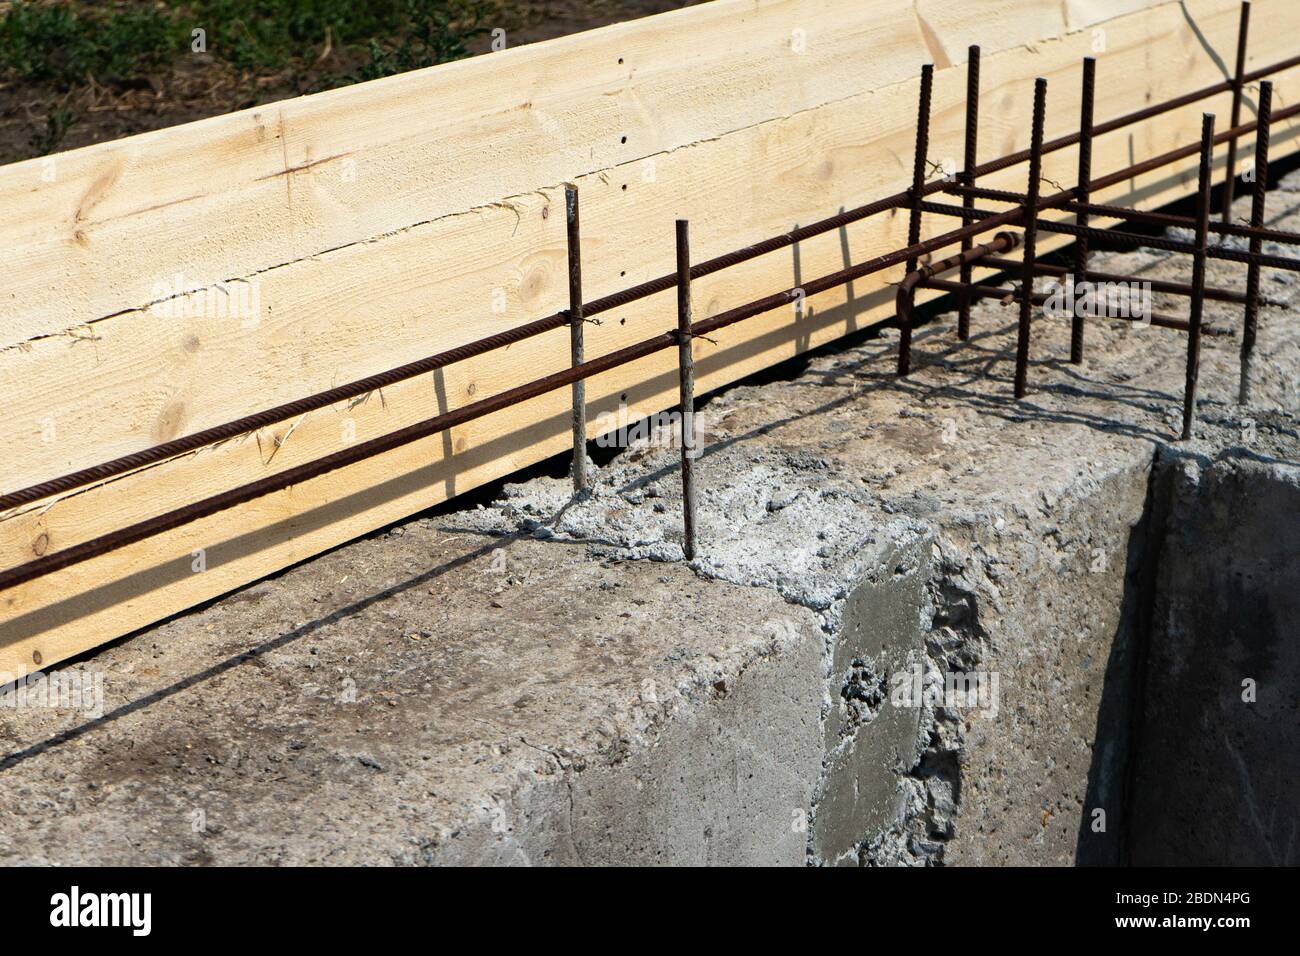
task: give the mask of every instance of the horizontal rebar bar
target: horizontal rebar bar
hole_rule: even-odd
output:
[[[1092,227],[1081,227],[1074,224],[1041,219],[1036,222],[1040,230],[1076,236],[1084,236],[1099,242],[1109,242],[1122,247],[1146,247],[1170,252],[1191,254],[1195,252],[1195,244],[1191,242]],[[1288,271],[1300,272],[1300,259],[1262,254],[1218,246],[1207,249],[1208,258],[1248,264]],[[986,223],[996,221],[1000,224],[1006,221],[1001,217],[1020,212],[1019,208],[1000,213],[994,213],[987,210],[969,209],[955,205],[926,202],[923,206],[924,211],[956,217],[982,218]]]
[[[1142,210],[1117,205],[1072,201],[1062,204],[1061,209],[1068,212],[1087,212],[1107,218],[1128,220],[1157,225],[1194,229],[1196,225],[1195,217]],[[1210,222],[1209,232],[1248,239],[1257,238],[1282,244],[1300,245],[1300,233],[1236,223]],[[945,190],[966,199],[980,198],[1017,205],[1023,204],[1025,198],[1023,194],[1008,190],[997,190],[981,188],[969,189],[958,185]],[[969,208],[964,202],[962,208]]]
[[[1126,275],[1088,270],[1088,283],[1103,283],[1124,284],[1139,282],[1148,284],[1153,292],[1185,296],[1193,294],[1191,284],[1157,279],[1150,279],[1135,275]],[[1220,287],[1205,287],[1204,298],[1244,305],[1248,297],[1243,293]],[[992,256],[981,260],[978,264],[986,268],[1009,271],[1022,268],[1019,261]],[[1074,273],[1070,268],[1039,262],[1034,266],[1037,274],[1063,278]],[[1076,282],[1074,287],[1079,288],[1081,284]]]
[[[1157,225],[1171,226],[1193,230],[1197,221],[1192,217],[1133,209],[1114,205],[1070,202],[1062,207],[1069,211],[1076,211],[1083,209],[1105,218],[1123,219]],[[1249,239],[1257,239],[1291,245],[1300,245],[1300,233],[1236,223],[1211,222],[1208,229],[1211,233]]]
[[[1084,310],[1070,313],[1088,319],[1125,321],[1185,332],[1191,330],[1187,320],[1157,312],[1150,312],[1145,315],[1106,315]],[[968,288],[974,298],[987,298],[1019,303],[1021,299],[1019,289],[975,283]],[[920,286],[941,291],[960,294],[966,290],[960,282],[935,278],[922,281]],[[1232,337],[1232,330],[1202,327],[1202,335],[1225,337]],[[1030,301],[1036,305],[1042,305],[1051,297],[1047,293],[1032,293]]]
[[[910,271],[898,285],[895,300],[896,315],[900,330],[900,341],[898,359],[898,374],[904,376],[910,373],[910,337],[913,324],[915,289],[924,281],[956,268],[968,269],[972,264],[996,253],[1006,252],[1018,247],[1021,241],[1019,235],[1009,232],[998,232],[992,241],[977,245],[968,245],[969,240],[964,240],[962,251],[938,262],[923,265]],[[963,288],[970,283],[963,279]]]
[[[1233,84],[1229,79],[1170,100],[1134,111],[1093,126],[1091,132],[1094,137],[1115,131],[1138,122],[1193,104],[1203,99],[1232,90]],[[1025,161],[1030,157],[1030,151],[1025,149],[977,167],[977,174],[982,177]],[[1245,84],[1300,65],[1300,56],[1295,56],[1246,74],[1242,79]],[[1078,143],[1082,134],[1076,131],[1043,143],[1042,154],[1051,153]]]

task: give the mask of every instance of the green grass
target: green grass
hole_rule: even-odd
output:
[[[203,30],[205,63],[223,63],[240,73],[251,88],[253,79],[271,76],[274,85],[300,92],[313,92],[438,64],[468,56],[467,44],[475,37],[489,32],[487,17],[500,11],[499,0],[79,0],[17,0],[0,18],[0,75],[15,85],[30,83],[64,92],[85,87],[93,81],[101,86],[165,72],[193,57],[194,30]],[[29,146],[36,156],[55,151],[79,117],[64,105],[69,97],[60,95],[41,123],[33,123]],[[321,63],[321,54],[328,45],[332,56]]]
[[[479,32],[488,6],[477,0],[287,0],[206,0],[189,4],[195,24],[207,25],[210,51],[240,68],[258,71],[292,69],[314,59],[323,47],[327,31],[335,50],[362,52],[362,68],[359,73],[332,77],[336,85],[355,79],[369,79],[466,56],[465,43]]]
[[[386,43],[373,37],[367,39],[368,58],[358,71],[347,76],[348,81],[368,80],[454,60],[468,56],[466,45],[474,37],[488,33],[490,29],[484,22],[491,9],[482,3],[464,2],[447,3],[436,0],[404,0],[405,11],[404,30],[394,39]]]
[[[65,88],[87,82],[87,77],[126,76],[148,71],[170,61],[181,50],[181,36],[168,11],[147,7],[133,7],[96,12],[66,3],[43,5],[18,2],[11,7],[0,22],[0,66],[26,80],[50,82]]]
[[[0,19],[0,68],[24,79],[50,83],[67,88],[107,76],[135,76],[167,66],[190,54],[192,29],[205,30],[206,54],[254,75],[287,72],[300,78],[309,72],[328,40],[341,59],[359,62],[358,69],[320,76],[317,86],[341,85],[444,62],[467,55],[466,42],[489,29],[483,23],[494,7],[488,0],[191,0],[187,2],[98,4],[70,2],[39,3],[19,0]]]
[[[61,107],[55,107],[48,113],[44,127],[36,129],[32,134],[28,143],[33,155],[42,156],[54,152],[62,141],[68,130],[79,119],[70,111]]]

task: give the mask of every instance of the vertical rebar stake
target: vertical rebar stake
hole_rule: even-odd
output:
[[[922,69],[920,86],[912,184],[909,194],[910,204],[908,232],[908,246],[916,245],[920,240],[921,214],[928,148],[930,110],[933,74],[933,64],[926,64]],[[900,340],[897,372],[901,377],[910,373],[911,321],[900,321]],[[917,257],[908,257],[904,273],[911,273],[917,266]]]
[[[572,185],[565,185],[569,290],[569,317],[571,345],[571,362],[573,366],[582,365],[584,358],[582,288],[578,189]],[[587,490],[586,458],[586,434],[585,379],[572,383],[572,432],[573,442],[572,477],[575,494]]]
[[[1255,178],[1250,225],[1254,230],[1263,226],[1268,179],[1272,88],[1272,81],[1263,81],[1260,86],[1257,119],[1254,174]],[[1256,339],[1260,284],[1260,267],[1256,261],[1248,264],[1244,320],[1242,337],[1239,394],[1239,404],[1248,405],[1252,399],[1253,353]],[[1262,250],[1262,239],[1253,235],[1249,243],[1249,253],[1259,255]]]
[[[1094,99],[1096,59],[1087,56],[1083,61],[1078,169],[1078,184],[1075,191],[1077,201],[1082,204],[1090,203],[1090,188],[1094,110]],[[1086,234],[1081,234],[1076,243],[1075,267],[1073,280],[1077,294],[1086,289],[1089,259],[1089,241]],[[1080,365],[1084,356],[1084,318],[1076,308],[1072,321],[1070,362]],[[1076,215],[1077,226],[1086,229],[1089,225],[1089,213],[1081,208]]]
[[[1187,364],[1181,439],[1187,440],[1192,437],[1196,406],[1196,396],[1199,373],[1200,343],[1204,296],[1208,227],[1210,214],[1212,165],[1215,116],[1207,112],[1203,117],[1203,126],[1199,168],[1197,214],[1193,256],[1193,269],[1188,338]]]
[[[1239,124],[1244,88],[1244,78],[1247,56],[1247,41],[1250,11],[1250,3],[1246,0],[1241,6],[1236,55],[1230,128],[1235,129]],[[1235,194],[1237,143],[1236,137],[1229,137],[1223,196],[1222,220],[1226,225],[1231,219],[1231,209]]]
[[[968,52],[968,62],[966,94],[965,141],[963,165],[960,181],[965,187],[974,187],[976,179],[975,175],[978,132],[980,45],[970,45]],[[963,287],[959,297],[958,338],[963,341],[969,338],[971,296],[972,265],[964,260],[960,268],[960,281]],[[971,194],[965,194],[962,199],[963,210],[974,209],[975,199]],[[962,240],[961,248],[964,253],[973,247],[973,238],[967,237]],[[975,220],[969,215],[963,215],[962,226],[969,226]]]
[[[1039,201],[1047,83],[1046,78],[1038,77],[1035,82],[1028,179],[1023,217],[1023,262],[1015,374],[1014,395],[1018,399],[1026,395],[1030,336],[1030,326],[1033,301],[1033,280],[1036,262],[1036,221]]]
[[[681,436],[681,469],[683,490],[684,552],[686,560],[693,560],[696,555],[696,493],[692,460],[696,457],[696,440],[694,422],[694,377],[690,262],[688,221],[678,219],[676,225],[678,315],[677,337],[678,341]]]

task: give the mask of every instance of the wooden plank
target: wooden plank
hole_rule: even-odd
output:
[[[364,375],[553,311],[564,304],[562,197],[557,186],[546,186],[457,214],[411,224],[386,235],[265,268],[254,276],[263,310],[257,325],[167,314],[157,306],[95,321],[84,339],[60,334],[0,352],[0,388],[15,399],[4,487],[14,487]],[[1,595],[0,671],[19,673],[40,658],[46,665],[564,449],[567,391],[489,418]],[[671,271],[673,218],[688,214],[699,256],[716,254],[900,188],[908,178],[916,83],[909,80],[752,123],[726,134],[582,176],[585,270],[591,296]],[[566,365],[568,340],[560,332],[386,391],[351,409],[331,409],[0,521],[0,565],[16,564],[191,499],[312,458]],[[1097,115],[1113,115],[1221,78],[1212,56],[1188,36],[1182,8],[1168,3],[1106,22]],[[892,312],[893,274],[820,296],[797,326],[785,309],[724,333],[715,346],[701,345],[701,388],[713,388]],[[1030,82],[1038,72],[1052,79],[1053,133],[1067,132],[1077,111],[1078,58],[1092,51],[1095,37],[1085,31],[1045,44],[985,56],[985,157],[1024,146]],[[902,243],[901,216],[867,223],[700,281],[696,309],[702,316],[820,274]],[[666,353],[590,383],[592,425],[624,397],[634,417],[672,404],[673,357]],[[1203,107],[1226,113],[1226,98],[1099,141],[1094,169],[1103,171],[1195,138]],[[610,314],[589,335],[588,355],[599,354],[672,325],[670,294]],[[938,71],[933,156],[960,155],[963,67]],[[1190,5],[1199,30],[1218,51],[1232,48],[1236,5],[1217,2]],[[1154,201],[1186,191],[1179,175],[1161,174],[1136,183],[1132,192]],[[1283,30],[1260,39],[1252,65],[1287,55]],[[1046,175],[1063,182],[1072,180],[1072,150],[1051,157]],[[1008,170],[989,183],[1020,187],[1023,170]],[[195,574],[191,553],[203,548],[206,570]],[[1287,14],[1264,2],[1254,19]],[[1289,147],[1289,132],[1277,131],[1278,151]]]
[[[188,289],[232,279],[624,164],[906,79],[929,54],[927,21],[897,16],[894,0],[724,0],[663,15],[124,139],[0,169],[0,241],[11,257],[3,282],[9,315],[0,347],[70,329],[154,301],[157,287],[180,275]],[[1048,8],[1027,18],[1014,0],[952,5],[941,14],[945,28],[971,35],[984,28],[990,48],[1055,36],[1063,25],[1060,11]]]
[[[977,3],[918,2],[913,17],[898,17],[894,0],[718,0],[685,10],[192,123],[0,168],[0,243],[10,254],[11,267],[2,278],[8,312],[0,348],[79,327],[153,301],[181,275],[185,288],[201,288],[566,181],[910,78],[926,58],[943,66],[963,60],[968,42],[982,41],[986,53],[1058,36],[1066,26],[1062,8],[1000,0]],[[1070,29],[1079,29],[1147,0],[1096,0],[1069,8]]]

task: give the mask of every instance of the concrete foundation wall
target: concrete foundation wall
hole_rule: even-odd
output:
[[[430,855],[429,862],[440,864],[524,864],[613,865],[671,863],[683,865],[800,865],[805,857],[807,821],[820,756],[817,715],[822,686],[818,678],[819,641],[791,625],[779,630],[769,651],[747,664],[741,672],[698,687],[650,748],[631,746],[632,729],[610,719],[601,725],[607,738],[606,760],[587,762],[556,753],[557,774],[511,794],[472,832],[458,834]]]
[[[1151,461],[1144,454],[1111,461],[1112,468],[1072,487],[1030,515],[1003,515],[1004,528],[981,527],[968,539],[953,542],[949,554],[962,565],[961,575],[939,581],[949,594],[972,577],[987,576],[989,593],[973,620],[957,620],[958,652],[944,657],[950,671],[989,670],[999,674],[1002,692],[997,718],[964,715],[960,767],[967,784],[961,796],[961,816],[944,856],[949,864],[1004,865],[1111,863],[1117,859],[1135,636],[1138,619],[1134,591],[1139,579],[1148,527],[1144,519]],[[1090,824],[1103,810],[1107,826],[1095,830]]]
[[[1300,803],[1295,795],[1300,776],[1300,511],[1300,465],[1239,448],[1213,459],[1166,449],[1159,459],[1157,489],[1164,499],[1165,533],[1159,559],[1128,839],[1130,862],[1139,865],[1296,865],[1300,860]]]

